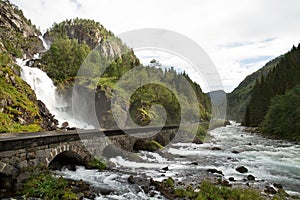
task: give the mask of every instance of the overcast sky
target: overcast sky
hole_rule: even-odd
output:
[[[119,0],[35,0],[28,1],[20,0],[10,0],[23,10],[25,16],[29,18],[38,27],[43,31],[50,27],[53,23],[76,17],[93,19],[100,22],[105,27],[117,35],[130,30],[144,28],[163,28],[178,32],[192,39],[204,49],[215,64],[221,77],[225,91],[229,92],[235,88],[244,78],[264,65],[267,61],[280,55],[291,49],[293,45],[297,45],[300,41],[300,0],[228,0],[224,1],[220,0]],[[167,65],[182,65],[180,67],[189,72],[189,66],[178,60],[172,59],[168,56],[157,56],[161,63]],[[149,57],[145,56],[145,53],[137,53],[143,63],[148,62]],[[192,79],[201,83],[199,74],[190,73]]]

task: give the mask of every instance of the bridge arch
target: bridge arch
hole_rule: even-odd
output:
[[[45,166],[48,167],[55,162],[62,164],[68,164],[68,162],[76,164],[84,164],[84,163],[89,156],[89,154],[87,150],[80,146],[74,145],[58,145],[60,146],[53,147],[50,152],[49,155],[46,156],[45,161]]]

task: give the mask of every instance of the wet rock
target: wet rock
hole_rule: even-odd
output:
[[[142,188],[142,189],[147,195],[149,192],[149,186],[144,185],[140,187]]]
[[[174,188],[169,187],[167,183],[165,181],[161,182],[155,181],[152,179],[150,179],[150,184],[154,186],[155,186],[156,189],[162,193],[160,194],[163,194],[167,199],[171,199],[171,200],[175,199],[174,190]]]
[[[231,125],[230,121],[226,120],[224,123],[224,126]]]
[[[95,194],[108,195],[115,192],[115,191],[109,188],[100,188],[96,187],[98,188],[94,187],[91,187],[90,190],[92,192]]]
[[[90,199],[95,199],[96,198],[96,194],[92,193],[94,192],[89,191],[85,191],[84,193],[84,197]]]
[[[137,152],[138,151],[142,150],[144,151],[148,151],[152,152],[158,150],[158,148],[155,148],[143,139],[139,139],[134,143],[133,148],[133,150]]]
[[[256,180],[255,179],[255,177],[254,176],[250,174],[250,175],[247,176],[247,180],[252,181]]]
[[[198,165],[198,163],[196,162],[192,162],[191,165]]]
[[[131,176],[133,175],[129,176],[127,180],[129,182],[127,183],[134,184],[135,184],[135,180],[133,176]]]
[[[232,153],[236,154],[241,153],[239,151],[233,150]]]
[[[219,170],[215,169],[207,169],[207,172],[215,174],[219,174],[223,176],[224,176],[223,172]]]
[[[252,143],[248,143],[245,145],[252,146]]]
[[[236,168],[236,172],[237,171],[241,173],[247,173],[248,171],[248,169],[247,168],[243,166],[240,166]]]
[[[229,177],[229,179],[228,180],[232,182],[235,181],[234,177]]]
[[[77,183],[77,186],[80,192],[81,190],[81,192],[88,191],[90,189],[90,185],[89,184],[84,182],[83,180],[79,180]]]
[[[219,147],[212,147],[211,150],[223,150]]]
[[[218,183],[223,186],[230,187],[233,185],[228,182],[230,181],[224,180],[220,180],[219,178]]]
[[[170,170],[169,169],[167,165],[166,167],[162,168],[162,170],[166,171]]]
[[[55,130],[57,129],[58,121],[53,117],[55,116],[51,114],[43,102],[39,100],[37,100],[37,105],[39,109],[40,114],[43,120],[43,123],[41,125],[43,129],[50,131]]]
[[[280,184],[275,183],[272,185],[278,189],[283,189],[283,186]]]
[[[264,192],[268,193],[269,194],[275,194],[278,192],[271,186],[265,186],[265,188]]]
[[[203,141],[198,137],[194,137],[192,143],[199,144],[203,144]]]

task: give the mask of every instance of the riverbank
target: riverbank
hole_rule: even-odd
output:
[[[272,199],[277,195],[281,195],[281,186],[289,195],[286,199],[300,199],[300,160],[299,156],[300,152],[300,145],[284,141],[272,140],[244,131],[245,127],[233,124],[228,126],[210,130],[211,139],[203,144],[185,143],[179,143],[171,144],[160,150],[153,152],[139,151],[130,157],[123,157],[119,155],[112,156],[109,160],[113,167],[109,170],[100,171],[94,170],[88,170],[83,167],[77,167],[77,171],[64,170],[55,172],[58,176],[62,176],[66,179],[87,182],[92,188],[105,189],[112,192],[105,194],[98,193],[97,199],[165,199],[164,192],[160,191],[158,184],[170,178],[174,181],[174,192],[177,187],[181,191],[181,195],[188,193],[194,195],[198,195],[199,189],[204,179],[214,183],[207,188],[213,188],[217,187],[227,191],[232,190],[229,185],[233,188],[240,188],[253,189],[259,193],[265,198]]]

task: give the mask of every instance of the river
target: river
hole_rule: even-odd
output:
[[[203,144],[183,143],[172,144],[164,149],[163,153],[147,152],[142,151],[136,154],[142,161],[136,162],[127,160],[119,156],[110,159],[115,165],[112,170],[100,172],[93,170],[87,170],[82,167],[77,167],[76,171],[65,170],[57,173],[65,177],[77,180],[81,179],[96,187],[110,189],[116,192],[109,195],[99,195],[98,199],[165,199],[157,192],[146,194],[135,185],[129,184],[127,180],[130,175],[147,179],[153,178],[160,181],[168,177],[172,177],[177,181],[195,183],[207,176],[206,169],[216,169],[222,171],[226,180],[233,176],[236,181],[231,183],[239,185],[245,185],[248,181],[245,180],[250,173],[256,180],[249,183],[262,188],[273,183],[281,184],[288,193],[295,195],[300,195],[300,144],[284,141],[267,139],[255,134],[248,133],[239,124],[234,123],[231,125],[214,129],[208,132],[213,138],[208,142]],[[247,173],[241,174],[234,169],[239,166],[244,166],[248,169]],[[168,170],[161,169],[168,166]]]

